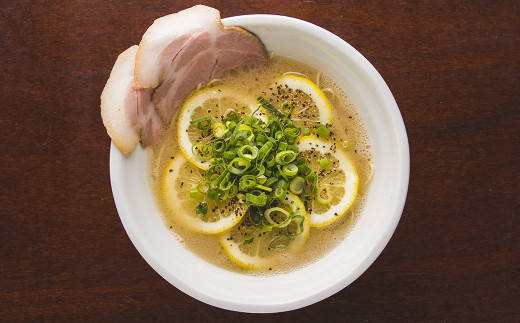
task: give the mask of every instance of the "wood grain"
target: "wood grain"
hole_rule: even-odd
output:
[[[359,50],[380,72],[395,96],[407,128],[411,154],[411,177],[408,197],[402,219],[390,243],[373,265],[355,282],[332,297],[301,310],[271,315],[252,315],[221,310],[192,299],[165,281],[142,259],[126,235],[115,209],[109,178],[109,140],[100,118],[99,97],[118,53],[136,43],[155,18],[197,4],[192,1],[57,1],[4,1],[0,9],[0,80],[1,171],[0,262],[0,321],[124,320],[129,321],[322,321],[325,314],[331,321],[415,321],[520,322],[520,278],[519,169],[520,85],[520,6],[518,1],[307,1],[273,2],[266,0],[236,1],[200,1],[221,10],[222,16],[262,13],[286,15],[310,21],[333,32]]]

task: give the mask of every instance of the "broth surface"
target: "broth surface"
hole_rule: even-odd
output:
[[[303,74],[322,89],[332,106],[334,121],[330,129],[336,138],[336,142],[340,144],[346,140],[350,142],[351,146],[347,153],[356,166],[359,178],[359,186],[358,193],[355,203],[344,216],[335,222],[322,228],[311,228],[309,235],[304,247],[297,257],[288,258],[276,267],[265,271],[244,269],[230,260],[219,243],[216,235],[201,234],[192,232],[179,226],[164,202],[162,190],[162,178],[171,156],[175,155],[180,152],[177,140],[177,121],[179,109],[174,117],[166,135],[152,147],[150,157],[150,181],[153,195],[165,222],[177,239],[187,248],[203,259],[215,265],[232,271],[254,275],[269,275],[291,271],[301,268],[318,260],[343,241],[361,213],[365,202],[371,175],[373,173],[369,138],[363,123],[357,110],[342,89],[330,79],[311,67],[296,61],[278,56],[273,56],[267,66],[253,68],[245,66],[226,72],[222,77],[207,84],[206,87],[224,84],[232,86],[238,90],[256,97],[265,95],[265,91],[272,85],[275,79],[286,73]]]

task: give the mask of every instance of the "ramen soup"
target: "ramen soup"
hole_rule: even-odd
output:
[[[312,67],[290,59],[273,55],[267,65],[258,67],[244,66],[227,72],[221,77],[197,89],[176,113],[166,135],[150,148],[150,173],[152,192],[166,223],[177,240],[198,256],[215,265],[228,270],[255,275],[270,275],[287,272],[309,265],[327,254],[346,237],[362,211],[373,170],[369,138],[358,111],[338,84]]]

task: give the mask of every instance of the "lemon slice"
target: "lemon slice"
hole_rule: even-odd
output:
[[[271,231],[265,232],[258,228],[252,225],[249,216],[245,216],[241,223],[229,230],[219,235],[219,241],[228,257],[237,264],[245,268],[252,269],[265,269],[275,266],[292,255],[294,256],[303,246],[308,236],[310,227],[309,222],[304,205],[298,197],[288,192],[284,202],[281,203],[283,208],[288,209],[295,208],[295,215],[287,227],[278,228],[274,227]],[[297,236],[289,238],[287,234],[298,234]],[[246,241],[246,237],[251,238],[250,242]]]
[[[282,111],[282,106],[286,103],[292,104],[293,108],[291,115],[291,120],[296,126],[303,127],[314,128],[321,124],[328,125],[332,124],[333,115],[331,106],[324,93],[320,90],[318,86],[308,79],[302,76],[291,74],[286,74],[276,80],[266,93],[266,100],[278,109]]]
[[[186,159],[182,153],[178,153],[170,162],[164,173],[162,190],[166,204],[174,218],[179,224],[193,231],[201,233],[212,234],[220,233],[236,225],[242,218],[247,211],[247,207],[243,199],[235,198],[225,201],[216,201],[206,198],[205,194],[198,192],[195,198],[190,197],[190,193],[192,189],[196,189],[198,184],[204,180],[203,171],[196,167]],[[207,214],[196,214],[196,210],[199,203],[207,203]]]
[[[199,130],[195,124],[190,124],[190,122],[204,117],[211,116],[213,122],[221,122],[229,111],[234,111],[241,115],[250,115],[259,106],[255,97],[239,92],[229,87],[223,86],[217,86],[198,91],[185,101],[178,120],[178,140],[180,148],[189,161],[198,167],[207,170],[210,166],[209,161],[195,155],[192,150],[193,145],[198,143],[210,145],[214,137],[210,131],[205,131]],[[260,117],[266,113],[259,110],[254,116]]]
[[[305,136],[298,139],[296,143],[299,149],[300,155],[307,159],[309,166],[317,175],[318,179],[317,188],[325,185],[332,200],[327,204],[320,203],[314,195],[303,199],[307,205],[307,209],[310,225],[316,227],[325,226],[332,223],[342,217],[353,204],[357,195],[359,180],[358,174],[355,166],[345,151],[338,147],[333,143],[323,141],[313,136]],[[322,170],[319,161],[325,158],[327,159],[329,166]]]

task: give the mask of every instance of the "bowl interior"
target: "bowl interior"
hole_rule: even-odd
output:
[[[375,172],[364,210],[353,230],[337,248],[317,262],[300,270],[288,274],[271,277],[253,277],[223,270],[202,260],[183,247],[166,227],[151,195],[147,174],[147,151],[140,146],[129,156],[123,156],[112,142],[110,158],[111,183],[118,212],[127,233],[142,256],[159,274],[176,287],[192,297],[211,305],[226,309],[245,312],[275,312],[291,310],[315,303],[341,290],[361,275],[376,258],[387,244],[397,225],[403,209],[407,191],[409,174],[409,157],[408,144],[404,124],[393,96],[380,75],[364,57],[344,41],[324,29],[303,21],[287,17],[267,15],[250,15],[223,19],[223,24],[242,26],[260,37],[269,50],[281,55],[299,60],[318,69],[341,85],[358,108],[369,133],[373,153]]]

